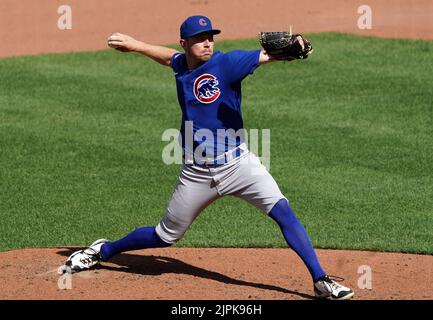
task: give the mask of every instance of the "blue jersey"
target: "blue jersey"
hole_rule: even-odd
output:
[[[205,150],[206,157],[215,157],[241,143],[242,138],[235,134],[243,129],[243,122],[241,108],[241,82],[247,75],[252,74],[259,64],[260,49],[252,51],[232,51],[227,53],[215,52],[209,61],[192,70],[188,70],[185,54],[181,53],[174,54],[171,61],[171,65],[175,73],[178,99],[182,112],[182,124],[181,129],[182,147],[189,153],[193,152],[198,145]],[[186,134],[190,134],[193,138],[192,145],[187,140]]]

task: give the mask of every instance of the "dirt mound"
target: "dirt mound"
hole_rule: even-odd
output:
[[[178,43],[179,26],[186,17],[193,14],[205,14],[211,18],[215,26],[223,30],[217,39],[253,38],[260,31],[287,30],[291,24],[294,32],[336,31],[393,38],[412,38],[433,39],[433,2],[429,0],[377,0],[368,2],[371,12],[371,29],[360,28],[358,24],[363,15],[365,2],[360,0],[334,0],[312,1],[274,0],[270,3],[259,0],[184,0],[180,1],[162,0],[128,0],[124,1],[108,0],[101,1],[97,0],[67,0],[70,9],[71,29],[60,29],[57,21],[63,21],[64,11],[62,3],[57,0],[31,1],[1,0],[0,5],[0,37],[6,45],[0,46],[0,57],[55,52],[83,51],[107,49],[106,38],[115,31],[128,34],[146,42],[158,44]]]
[[[149,249],[120,254],[97,269],[69,275],[58,275],[58,269],[76,248],[44,248],[7,251],[0,253],[0,281],[2,285],[0,299],[99,299],[202,300],[249,300],[275,299],[282,300],[313,299],[312,283],[308,272],[302,262],[291,249],[259,249],[179,248]],[[344,284],[354,289],[356,299],[431,299],[433,295],[431,283],[433,271],[433,256],[355,251],[317,250],[320,261],[329,273],[345,278]]]

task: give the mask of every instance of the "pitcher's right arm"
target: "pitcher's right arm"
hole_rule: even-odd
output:
[[[153,45],[137,40],[127,35],[119,33],[113,33],[108,39],[108,46],[117,50],[124,52],[136,52],[144,55],[165,66],[171,67],[171,59],[174,54],[178,52],[177,50],[163,46]]]

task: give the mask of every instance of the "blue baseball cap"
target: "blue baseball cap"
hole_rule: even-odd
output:
[[[189,38],[202,33],[208,32],[214,34],[219,34],[221,31],[217,29],[213,29],[210,19],[205,16],[199,15],[191,16],[186,19],[182,24],[180,28],[180,37],[183,39]]]

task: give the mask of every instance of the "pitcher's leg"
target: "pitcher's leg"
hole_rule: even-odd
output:
[[[216,189],[210,187],[210,182],[204,174],[202,177],[199,171],[187,170],[183,168],[176,184],[175,190],[169,203],[167,211],[164,217],[158,225],[138,228],[123,238],[114,242],[105,243],[101,248],[101,258],[106,261],[113,256],[121,252],[149,248],[166,247],[171,245],[180,239],[194,220],[203,209],[218,197]]]
[[[141,249],[146,248],[150,248],[167,247],[172,245],[163,241],[162,241],[160,237],[156,234],[154,225],[147,227],[142,227],[135,230],[123,238],[119,240],[112,242],[106,243],[102,245],[100,254],[103,261],[107,261],[113,256],[119,253],[128,251]]]
[[[199,169],[195,169],[188,167],[183,170],[169,204],[165,215],[155,229],[158,236],[166,243],[172,244],[181,239],[181,238],[195,219],[207,206],[220,197],[216,188],[212,184],[212,178],[210,174],[207,175]]]
[[[309,238],[304,228],[293,212],[284,196],[281,192],[276,182],[264,166],[260,164],[260,160],[255,155],[251,153],[248,163],[243,164],[237,174],[241,176],[235,192],[233,194],[243,199],[252,204],[268,215],[276,221],[280,227],[287,244],[299,255],[308,269],[314,281],[324,276],[325,273],[320,265],[313,247]]]
[[[309,270],[314,282],[323,277],[325,273],[320,264],[314,249],[305,229],[293,212],[286,199],[282,199],[275,204],[274,208],[270,211],[269,216],[276,221],[280,228],[287,243],[300,257]]]

